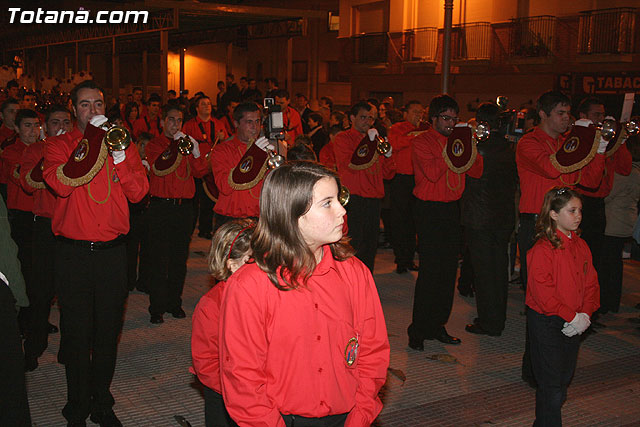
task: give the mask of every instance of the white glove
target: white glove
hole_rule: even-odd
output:
[[[60,128],[56,135],[57,136],[61,135],[66,133],[64,129],[62,128]]]
[[[275,150],[275,148],[266,137],[263,136],[256,140],[254,144],[259,148],[266,152],[268,152],[268,150]]]
[[[570,337],[574,336],[578,334],[578,332],[570,323],[566,322],[565,321],[563,329],[561,330],[563,334],[569,337]]]
[[[576,330],[578,334],[581,334],[591,325],[590,318],[586,313],[576,313],[576,315],[570,323]]]
[[[111,154],[113,158],[114,165],[116,165],[124,161],[126,157],[125,151],[123,150],[119,150],[117,151],[113,151]]]
[[[178,139],[187,137],[187,135],[181,131],[179,131],[174,134],[174,140],[178,140]]]
[[[587,119],[579,119],[573,124],[577,126],[587,127],[593,123],[591,120]]]
[[[608,145],[611,140],[608,141],[601,137],[598,147],[597,152],[597,154],[604,154]]]
[[[194,158],[198,159],[201,155],[200,149],[199,148],[199,144],[194,138],[190,137],[189,137],[191,140],[193,144],[193,147],[191,151],[194,157]]]
[[[389,151],[384,155],[386,158],[390,158],[392,154],[392,146],[389,146]],[[386,137],[385,140],[387,139]]]
[[[107,117],[103,115],[96,115],[91,119],[89,123],[94,126],[97,127],[99,127],[108,121]]]
[[[150,166],[147,160],[148,159],[142,159],[142,164],[146,169],[148,171],[150,170]]]
[[[40,140],[44,140],[46,137],[45,130],[44,132],[44,128],[42,125],[40,128],[40,133],[39,138]]]
[[[370,128],[367,132],[367,133],[369,137],[370,141],[373,141],[379,134],[376,128]]]

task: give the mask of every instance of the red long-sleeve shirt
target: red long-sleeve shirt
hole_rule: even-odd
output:
[[[208,171],[208,163],[202,151],[200,156],[197,160],[192,154],[183,157],[177,168],[171,173],[164,176],[157,176],[152,172],[149,174],[150,186],[149,192],[151,196],[166,198],[192,198],[195,194],[195,186],[194,177],[203,177]],[[154,164],[158,157],[160,157],[170,144],[172,142],[165,134],[155,138],[148,143],[145,148],[145,154],[150,165]]]
[[[335,155],[337,169],[342,185],[344,185],[349,189],[351,194],[369,198],[384,198],[384,188],[383,179],[391,179],[395,175],[396,169],[396,165],[393,153],[391,157],[387,158],[380,155],[375,163],[366,169],[360,170],[356,170],[349,167],[353,154],[365,135],[353,128],[336,134],[332,144]]]
[[[290,105],[283,113],[283,118],[285,129],[287,130],[289,137],[289,146],[293,146],[294,142],[296,136],[304,134],[300,114],[294,109]]]
[[[211,117],[211,119],[205,122],[196,116],[188,121],[183,125],[182,132],[194,138],[200,142],[207,142],[209,150],[217,138],[218,133],[222,131],[222,135],[219,139],[219,142],[223,141],[228,138],[226,129],[223,123],[219,120]],[[214,135],[211,134],[211,123],[213,123]],[[201,150],[202,153],[206,155],[207,153]],[[202,131],[204,128],[204,134]]]
[[[393,148],[393,153],[396,158],[397,169],[397,173],[401,174],[412,175],[414,174],[412,154],[412,140],[416,137],[409,135],[409,133],[418,129],[418,128],[406,120],[395,124],[389,128],[388,133],[389,142]]]
[[[626,144],[623,144],[612,156],[606,157],[604,171],[601,183],[600,184],[596,191],[578,186],[575,190],[586,196],[599,198],[603,198],[609,195],[613,186],[614,178],[616,173],[620,175],[627,176],[631,173],[632,167],[632,159],[631,154],[628,150]]]
[[[113,165],[113,158],[109,155],[102,168],[88,184],[75,187],[66,185],[57,178],[56,170],[60,165],[65,164],[84,135],[75,127],[71,132],[55,137],[48,138],[45,143],[44,179],[57,195],[52,224],[54,234],[77,240],[96,241],[109,241],[129,232],[129,209],[127,200],[137,204],[149,191],[149,183],[135,144],[131,144],[125,151],[126,159],[117,165]]]
[[[571,173],[562,173],[555,168],[551,162],[551,155],[559,150],[565,140],[562,136],[554,139],[541,129],[537,127],[519,140],[516,152],[516,161],[520,180],[521,194],[519,209],[521,213],[539,214],[545,194],[552,188],[558,186],[566,186],[574,188],[577,183],[589,188],[597,188],[600,184],[602,178],[605,158],[604,154],[596,154],[593,160],[581,169]]]
[[[285,426],[281,414],[293,414],[308,417],[319,417],[349,412],[345,427],[370,426],[383,407],[377,393],[385,382],[389,359],[389,346],[384,318],[375,284],[369,270],[354,256],[343,262],[336,261],[326,245],[322,258],[305,287],[290,291],[279,291],[269,280],[266,274],[254,263],[246,264],[229,279],[223,298],[219,331],[222,387],[226,408],[239,426]],[[359,345],[354,363],[349,366],[345,358],[356,338]]]
[[[146,132],[150,133],[155,137],[159,136],[163,134],[162,125],[162,121],[159,115],[154,119],[149,118],[147,115],[141,115],[133,124],[133,134],[136,140],[138,139],[141,133]]]
[[[258,182],[253,188],[242,190],[235,190],[229,184],[229,175],[232,169],[237,166],[240,160],[248,148],[246,144],[240,140],[234,135],[232,138],[217,144],[210,154],[210,161],[216,184],[219,190],[219,198],[215,205],[214,210],[217,214],[238,218],[259,216],[259,199],[263,181]]]
[[[328,168],[336,171],[336,164],[335,153],[333,147],[333,141],[330,141],[321,148],[319,155],[319,162]]]
[[[44,141],[39,141],[30,145],[25,149],[20,166],[20,182],[24,191],[33,196],[33,213],[38,216],[52,218],[55,206],[56,196],[49,187],[43,189],[32,187],[26,179],[27,174],[37,165],[44,156],[45,149],[45,145]]]
[[[483,170],[483,157],[478,153],[475,161],[469,170],[461,174],[455,173],[448,167],[442,154],[448,138],[432,128],[413,139],[413,165],[416,183],[413,193],[419,200],[428,201],[449,202],[459,200],[464,192],[466,175],[476,178],[481,178]]]
[[[28,146],[18,137],[15,143],[6,148],[2,156],[3,165],[2,170],[5,176],[7,184],[7,208],[29,212],[33,212],[34,199],[32,194],[28,193],[21,187],[19,174],[20,172],[20,164],[24,152]]]
[[[223,281],[218,283],[201,298],[194,311],[192,321],[192,335],[191,339],[192,365],[191,372],[197,375],[202,384],[219,393],[222,394],[222,388],[220,376],[219,339],[220,308],[222,301],[222,295],[227,283]]]
[[[600,305],[599,286],[596,272],[593,266],[591,253],[585,241],[572,232],[570,238],[558,230],[557,234],[562,240],[562,247],[555,249],[547,239],[538,240],[533,247],[527,254],[528,278],[526,294],[526,305],[538,313],[549,316],[557,315],[570,323],[578,312],[584,312],[590,316]]]
[[[11,138],[16,135],[16,133],[14,129],[12,129],[8,128],[4,123],[0,126],[0,147],[7,139]]]

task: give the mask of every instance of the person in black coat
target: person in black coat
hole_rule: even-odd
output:
[[[322,116],[318,113],[311,113],[307,121],[310,131],[306,134],[312,141],[313,150],[316,154],[316,157],[319,158],[319,154],[321,149],[329,142],[329,137],[323,126],[323,120]]]
[[[462,219],[474,274],[478,318],[472,324],[468,324],[465,329],[470,333],[500,336],[505,326],[508,285],[508,244],[515,225],[515,197],[517,186],[517,174],[515,154],[500,127],[499,115],[501,109],[494,103],[483,103],[477,110],[476,119],[478,123],[485,122],[490,126],[491,132],[490,137],[477,145],[478,152],[484,157],[484,168],[482,176],[478,179],[467,176],[465,190],[462,197]]]

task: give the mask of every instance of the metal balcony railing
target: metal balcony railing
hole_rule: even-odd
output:
[[[634,8],[616,8],[612,9],[595,10],[582,12],[579,21],[578,50],[578,54],[601,54],[605,53],[614,54],[634,53],[635,26],[636,14]]]
[[[511,56],[524,57],[542,57],[551,55],[553,51],[553,44],[555,40],[556,28],[556,17],[548,15],[543,16],[529,17],[512,19],[512,25],[509,40],[509,52]]]
[[[489,60],[491,56],[491,35],[492,31],[490,22],[477,22],[457,25],[453,28],[452,35],[452,58],[455,60]]]
[[[406,42],[405,57],[407,61],[427,61],[434,62],[436,58],[438,42],[438,29],[434,27],[427,27],[423,28],[418,28],[405,31],[405,44]]]

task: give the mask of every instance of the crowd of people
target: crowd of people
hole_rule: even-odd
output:
[[[6,98],[0,105],[0,186],[12,233],[4,236],[0,277],[12,292],[2,287],[3,333],[7,333],[7,361],[2,368],[11,387],[1,384],[3,425],[30,425],[23,371],[36,370],[50,333],[58,329],[47,320],[55,297],[61,311],[59,362],[66,366],[67,402],[62,411],[70,426],[85,426],[87,417],[102,426],[122,426],[113,410],[114,400],[110,391],[128,291],[136,288],[149,294],[149,321],[161,325],[166,314],[179,319],[186,317],[181,298],[186,275],[189,245],[197,223],[199,237],[212,240],[208,267],[218,283],[201,299],[193,315],[192,370],[204,386],[206,426],[221,425],[371,425],[383,406],[378,394],[385,381],[390,354],[385,322],[373,275],[381,221],[395,257],[396,274],[418,271],[407,343],[412,351],[424,351],[425,339],[458,346],[463,341],[447,332],[460,258],[476,302],[478,316],[464,328],[470,333],[498,337],[505,328],[509,272],[513,268],[509,244],[517,239],[522,283],[526,290],[527,336],[523,359],[523,379],[536,387],[536,423],[559,426],[566,390],[575,368],[580,337],[604,314],[619,311],[622,285],[622,248],[636,224],[640,185],[640,141],[638,135],[619,126],[614,138],[602,137],[605,105],[595,97],[582,100],[571,117],[571,100],[555,90],[541,94],[519,141],[510,137],[503,109],[493,102],[480,104],[472,121],[461,122],[458,101],[446,94],[436,96],[427,104],[413,99],[399,109],[392,98],[360,100],[344,113],[335,109],[331,97],[310,101],[303,93],[292,96],[270,78],[266,95],[280,108],[284,130],[276,139],[265,138],[263,97],[254,80],[229,74],[218,86],[215,108],[210,97],[200,92],[190,99],[168,92],[166,104],[157,93],[143,100],[143,89],[135,87],[127,103],[105,103],[104,92],[92,79],[78,83],[67,97],[49,97],[41,110],[34,94],[7,83]],[[490,131],[488,138],[479,134],[480,124]],[[580,158],[578,146],[589,147]]]

